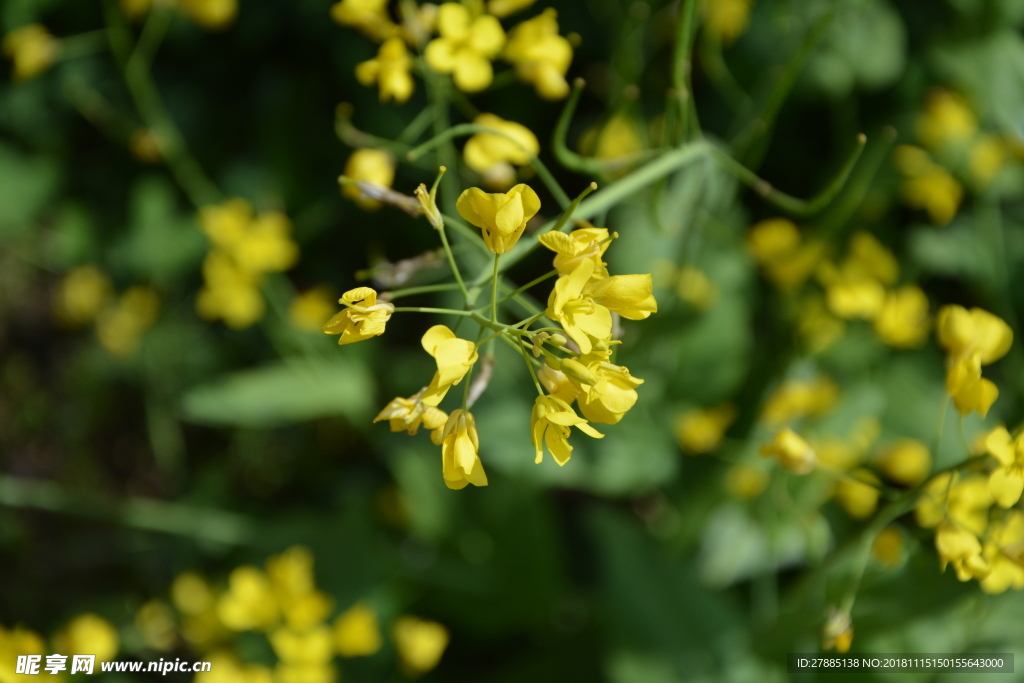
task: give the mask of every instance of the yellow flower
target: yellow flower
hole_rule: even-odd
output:
[[[234,329],[245,329],[261,318],[265,310],[265,304],[259,288],[258,277],[239,268],[227,253],[217,250],[209,252],[203,264],[203,270],[205,285],[199,292],[196,301],[196,310],[202,319],[211,320],[223,319],[228,326]]]
[[[990,572],[990,566],[982,555],[982,547],[977,537],[969,531],[948,520],[944,520],[937,526],[935,542],[936,547],[943,572],[948,564],[952,564],[957,576],[960,581],[967,581],[973,578],[982,579]]]
[[[1003,593],[1008,589],[1021,590],[1024,586],[1024,528],[1024,513],[1018,510],[1009,510],[1000,521],[994,522],[983,546],[983,554],[991,569],[989,573],[979,581],[982,590],[989,594]]]
[[[828,412],[834,405],[838,395],[838,387],[831,379],[820,377],[809,380],[789,380],[774,391],[767,401],[763,410],[762,418],[769,424],[776,425],[790,422],[808,415],[819,416]]]
[[[528,221],[536,215],[540,208],[540,201],[534,190],[525,184],[517,184],[505,193],[487,193],[477,188],[467,189],[460,195],[456,203],[457,212],[467,221],[482,230],[484,242],[491,253],[502,254],[510,250],[517,242],[522,235]]]
[[[554,395],[537,396],[531,415],[531,430],[532,440],[535,450],[535,464],[542,462],[544,444],[558,464],[563,467],[570,459],[573,448],[569,443],[570,427],[574,426],[593,438],[604,438],[602,434],[589,425],[586,419],[579,417],[566,402]]]
[[[532,6],[536,0],[488,0],[487,7],[487,11],[491,14],[499,18],[503,18]]]
[[[963,478],[957,473],[951,474],[947,472],[934,477],[925,487],[915,509],[915,515],[919,525],[926,528],[934,527],[947,518],[959,526],[965,528],[975,535],[983,534],[987,525],[989,509],[993,501],[987,478],[980,475],[969,475]]]
[[[449,634],[446,628],[439,623],[407,615],[398,618],[394,624],[393,633],[396,648],[403,667],[408,673],[415,675],[426,673],[437,666],[449,642]]]
[[[211,30],[219,30],[225,28],[233,22],[237,14],[238,6],[237,0],[179,0],[180,9],[193,21],[204,28]]]
[[[385,41],[380,47],[377,57],[356,65],[355,75],[361,85],[370,86],[375,83],[379,84],[380,101],[385,102],[393,100],[397,104],[403,103],[411,97],[415,86],[411,73],[412,59],[409,55],[404,41],[396,36]]]
[[[932,461],[928,448],[923,442],[914,439],[904,438],[894,442],[881,451],[874,462],[874,467],[888,479],[898,484],[909,486],[915,486],[925,481],[930,473]]]
[[[175,606],[180,612],[190,615],[200,614],[211,609],[214,605],[215,596],[208,583],[199,575],[191,572],[187,572],[175,578],[171,586],[171,599]]]
[[[580,388],[575,384],[560,370],[556,370],[545,364],[537,370],[538,378],[544,388],[549,394],[557,397],[569,404],[576,400],[580,393]]]
[[[797,226],[790,220],[783,218],[775,218],[762,221],[754,225],[750,230],[747,236],[747,248],[759,264],[766,265],[788,256],[798,249],[802,240]]]
[[[555,253],[553,264],[560,277],[568,275],[584,260],[591,260],[595,266],[589,281],[594,281],[608,277],[607,265],[602,258],[615,235],[610,235],[606,228],[587,227],[574,230],[568,234],[558,231],[548,231],[538,238],[541,244]]]
[[[939,343],[955,358],[965,358],[976,354],[982,366],[990,364],[1003,357],[1012,345],[1013,333],[1011,328],[1000,318],[980,308],[973,308],[969,310],[957,305],[948,305],[939,310],[936,322]]]
[[[874,322],[875,331],[883,342],[895,348],[917,348],[925,343],[930,328],[929,305],[928,299],[921,289],[911,284],[889,292],[886,296],[885,302]]]
[[[504,56],[514,67],[519,79],[532,85],[540,97],[550,100],[562,99],[568,95],[569,87],[565,77],[573,56],[572,44],[566,38],[558,34],[557,12],[552,7],[537,16],[522,22],[511,30]]]
[[[822,650],[834,650],[840,653],[846,653],[852,644],[853,630],[850,614],[832,609],[822,629]]]
[[[426,404],[420,399],[425,391],[421,391],[409,398],[395,397],[374,419],[374,423],[384,420],[388,420],[392,432],[406,431],[409,435],[415,435],[421,424],[429,430],[435,430],[442,427],[448,419],[448,415],[436,407]]]
[[[21,82],[29,80],[47,71],[57,59],[60,49],[60,43],[40,24],[30,24],[10,32],[3,38],[3,51],[13,60],[13,80]]]
[[[488,482],[483,466],[478,454],[479,448],[479,441],[474,418],[468,411],[458,409],[452,412],[442,431],[442,472],[446,486],[451,489],[461,489],[471,483],[476,486],[486,486]]]
[[[973,136],[977,128],[977,119],[965,100],[962,96],[943,89],[936,89],[931,92],[926,103],[924,112],[916,120],[916,131],[918,137],[924,145],[933,149],[938,149],[947,145],[965,142]]]
[[[976,185],[983,188],[993,181],[1005,164],[1006,156],[1003,143],[993,136],[985,135],[979,137],[970,149],[968,166],[972,177]]]
[[[778,431],[771,442],[763,445],[760,450],[761,455],[775,458],[786,468],[797,474],[805,474],[813,470],[816,460],[816,453],[803,438],[787,427]]]
[[[313,572],[314,557],[306,546],[297,545],[289,548],[280,554],[272,556],[266,561],[267,573],[273,584],[275,592],[283,599],[307,594],[315,590]]]
[[[365,148],[356,150],[350,155],[344,170],[344,175],[354,181],[371,183],[388,188],[392,185],[395,175],[394,159],[391,154],[383,150]],[[354,184],[342,184],[342,194],[356,203],[365,210],[378,210],[382,204],[379,200],[365,197],[358,186]]]
[[[749,13],[754,0],[704,0],[704,22],[705,30],[716,39],[724,44],[728,44],[734,41],[746,31],[749,20]]]
[[[388,0],[340,0],[331,7],[331,16],[334,21],[344,26],[349,26],[355,28],[374,40],[383,41],[395,35],[398,29],[388,16],[387,11]]]
[[[584,291],[596,267],[592,260],[582,260],[570,274],[558,278],[549,297],[548,306],[545,314],[550,318],[560,323],[565,331],[576,343],[584,354],[589,354],[594,345],[593,340],[602,340],[610,338],[612,326],[611,311],[597,303]]]
[[[369,656],[377,653],[383,644],[376,614],[368,605],[358,603],[339,615],[334,624],[335,647],[339,655],[343,657],[350,657]]]
[[[504,190],[513,184],[515,177],[513,166],[527,166],[540,150],[539,142],[534,134],[527,128],[521,124],[505,120],[495,115],[484,113],[474,119],[475,124],[491,128],[503,134],[485,133],[475,133],[466,143],[463,154],[467,166],[483,175],[485,183],[495,189]]]
[[[978,354],[965,358],[953,359],[946,376],[946,387],[958,412],[965,416],[974,411],[985,417],[988,411],[999,395],[998,389],[994,383],[982,377],[980,359]]]
[[[963,197],[963,190],[959,182],[945,169],[932,161],[924,150],[909,145],[899,145],[894,152],[896,164],[907,177],[901,188],[901,193],[905,202],[911,207],[925,210],[936,225],[946,225],[955,217]]]
[[[872,554],[879,563],[886,567],[893,568],[901,564],[904,556],[904,541],[902,532],[895,526],[890,525],[883,528],[877,535],[872,544]]]
[[[763,468],[742,462],[735,464],[728,469],[725,476],[725,485],[728,493],[739,500],[752,500],[761,495],[767,487],[768,481],[768,475]]]
[[[490,61],[498,56],[505,44],[505,33],[496,17],[485,14],[473,14],[468,7],[454,2],[446,2],[439,7],[437,24],[439,36],[427,45],[424,56],[429,67],[439,73],[452,74],[456,87],[466,92],[476,92],[487,88],[493,80],[493,68]]]
[[[600,128],[594,127],[587,129],[581,136],[579,146],[583,153],[605,161],[619,161],[621,166],[611,175],[618,175],[626,170],[630,162],[635,160],[636,155],[643,151],[645,145],[635,118],[625,113],[615,113]]]
[[[730,404],[722,404],[712,408],[690,410],[678,416],[675,425],[675,434],[678,442],[683,449],[691,453],[709,453],[717,448],[726,430],[736,417],[736,408]]]
[[[995,500],[1001,507],[1010,508],[1019,501],[1024,490],[1024,432],[1013,438],[1004,427],[997,427],[986,437],[985,444],[987,452],[998,460],[999,466],[990,475],[989,486]]]
[[[217,613],[220,620],[226,627],[234,631],[241,631],[267,629],[277,622],[279,614],[279,608],[270,580],[264,572],[254,566],[241,566],[232,571],[229,577],[228,591],[220,597],[217,606]]]
[[[233,254],[235,261],[240,268],[253,273],[276,272],[283,272],[293,267],[299,257],[298,246],[290,239],[291,227],[290,220],[283,213],[272,211],[262,214],[249,222],[243,239],[234,247]]]
[[[135,614],[134,623],[146,646],[156,651],[167,651],[173,648],[176,640],[176,630],[174,618],[174,614],[169,605],[159,600],[150,600],[142,605]]]
[[[54,646],[57,651],[67,655],[84,654],[95,654],[98,661],[105,661],[113,659],[119,650],[119,640],[117,631],[112,624],[95,614],[87,613],[75,617],[54,638]]]
[[[819,279],[826,288],[826,301],[830,311],[837,316],[844,319],[853,319],[857,318],[871,320],[878,316],[885,303],[886,293],[881,283],[872,278],[863,276],[855,272],[837,269],[830,264],[825,264],[819,271]]]
[[[867,277],[875,279],[885,285],[894,285],[899,276],[899,267],[895,256],[874,237],[869,233],[862,231],[858,231],[851,237],[846,258],[843,265],[845,271],[853,271]]]
[[[596,281],[592,279],[585,289],[585,294],[590,296],[597,304],[628,319],[639,320],[648,318],[652,313],[657,312],[657,303],[653,294],[653,282],[650,274],[613,275]]]
[[[306,631],[296,631],[285,628],[280,628],[271,633],[268,638],[279,661],[275,670],[275,679],[280,683],[333,683],[337,677],[337,672],[332,662],[334,654],[334,645],[331,629],[322,625]]]
[[[68,272],[61,282],[54,300],[54,313],[59,322],[68,326],[77,327],[85,325],[93,321],[107,303],[112,291],[112,287],[109,277],[95,266],[87,265],[74,268]]]
[[[687,265],[679,271],[676,282],[676,292],[680,299],[691,305],[694,309],[702,311],[712,307],[718,295],[717,289],[704,273],[698,269]]]
[[[245,241],[253,215],[252,206],[243,198],[232,198],[219,204],[204,206],[199,210],[198,217],[201,229],[212,245],[226,252],[232,252]]]
[[[843,321],[831,314],[822,298],[817,296],[809,296],[804,299],[799,307],[798,330],[800,335],[805,341],[812,352],[821,353],[833,345],[843,334],[845,330],[845,325]]]
[[[335,310],[334,297],[331,293],[331,288],[325,285],[318,285],[294,297],[289,305],[288,316],[290,322],[295,328],[306,331],[319,331],[326,320],[332,316]]]
[[[849,515],[855,519],[864,519],[872,515],[877,507],[879,492],[877,486],[880,482],[876,476],[866,469],[857,469],[850,473],[850,476],[842,479],[837,484],[835,494],[836,499]]]
[[[16,674],[17,658],[22,655],[47,655],[46,645],[40,636],[34,632],[18,626],[9,630],[0,625],[0,683],[19,683],[25,680],[24,675]]]
[[[344,293],[339,301],[346,308],[333,316],[321,329],[327,334],[340,334],[339,346],[360,341],[384,334],[386,324],[394,311],[394,305],[390,303],[376,303],[377,292],[370,287],[358,287]]]
[[[152,288],[135,284],[124,292],[117,303],[100,314],[96,321],[96,334],[102,346],[110,353],[117,356],[130,356],[137,351],[144,333],[155,323],[159,309],[159,296]]]
[[[635,404],[638,398],[636,387],[643,383],[642,379],[632,377],[627,368],[609,363],[592,354],[581,358],[581,362],[571,359],[566,359],[561,362],[561,369],[580,390],[578,401],[581,412],[591,422],[616,425]]]
[[[458,384],[464,378],[478,358],[477,348],[474,342],[458,338],[450,329],[443,325],[435,325],[424,334],[421,340],[422,347],[436,360],[437,370],[429,386],[422,392],[421,401],[428,406],[437,406],[443,399],[451,387]]]

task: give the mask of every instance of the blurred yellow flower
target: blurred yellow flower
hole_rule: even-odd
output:
[[[708,34],[725,45],[734,41],[746,31],[749,21],[749,16],[753,0],[704,0],[703,4],[704,14],[704,27]]]
[[[225,651],[215,651],[205,656],[211,665],[210,670],[197,673],[194,679],[195,683],[275,683],[273,675],[270,669],[262,665],[243,664],[232,654]]]
[[[46,645],[41,637],[34,632],[20,627],[9,629],[0,626],[0,683],[19,683],[25,680],[24,676],[16,673],[18,657],[24,655],[47,655]]]
[[[818,267],[825,254],[825,245],[817,241],[803,242],[796,225],[787,219],[776,218],[759,222],[752,227],[747,237],[747,246],[755,260],[761,265],[766,277],[782,290],[789,292],[797,290]]]
[[[562,467],[570,459],[573,448],[569,443],[570,427],[574,426],[593,438],[604,438],[602,434],[589,425],[587,420],[578,416],[566,402],[556,396],[544,395],[536,397],[531,416],[531,430],[532,440],[535,450],[535,463],[541,463],[543,458],[543,449],[545,445],[557,463]]]
[[[439,623],[406,615],[398,618],[393,628],[393,635],[397,651],[403,667],[409,674],[416,675],[428,672],[437,666],[449,642],[449,634],[446,628]]]
[[[171,598],[174,605],[180,612],[190,615],[200,614],[213,608],[215,603],[215,594],[206,580],[199,575],[192,572],[187,572],[175,578],[171,586]]]
[[[943,519],[947,519],[977,535],[984,534],[988,520],[988,512],[993,501],[988,482],[987,477],[974,474],[962,477],[957,473],[946,472],[936,476],[926,484],[915,508],[915,515],[919,525],[926,528],[936,527]]]
[[[929,95],[923,112],[916,121],[916,132],[918,137],[925,146],[934,150],[953,144],[964,143],[972,137],[977,129],[977,119],[964,98],[958,94],[942,89],[935,89]]]
[[[105,309],[96,319],[96,335],[102,346],[111,354],[117,356],[130,356],[138,350],[143,335],[156,321],[159,310],[159,295],[149,286],[135,285],[126,290],[115,304]]]
[[[355,75],[360,84],[367,87],[378,83],[381,102],[393,101],[397,104],[402,104],[410,98],[416,86],[411,73],[412,59],[407,50],[404,40],[398,36],[386,40],[380,47],[377,57],[360,63],[356,66]]]
[[[999,465],[989,476],[989,486],[995,500],[1003,508],[1013,507],[1019,501],[1024,490],[1024,431],[1013,438],[1005,427],[997,427],[988,434],[985,441],[986,451],[998,461]]]
[[[291,268],[298,261],[299,253],[297,245],[290,239],[291,223],[287,216],[280,212],[270,211],[261,214],[250,221],[243,239],[234,248],[233,255],[238,266],[244,270],[252,273],[283,272]]]
[[[698,310],[705,310],[711,307],[717,299],[718,294],[717,289],[704,273],[698,269],[687,265],[679,271],[676,281],[676,292],[679,298]]]
[[[569,94],[569,86],[565,78],[573,55],[572,45],[568,39],[558,34],[557,11],[548,7],[540,15],[520,23],[510,31],[504,55],[505,59],[512,64],[519,79],[534,86],[538,96],[550,100],[562,99]]]
[[[999,594],[1009,589],[1018,590],[1024,589],[1024,568],[1022,564],[1024,545],[1024,514],[1019,510],[1010,510],[999,520],[993,523],[983,547],[983,555],[990,567],[990,572],[979,582],[983,591],[989,594]]]
[[[833,609],[827,618],[822,630],[822,650],[833,650],[840,653],[847,653],[852,643],[853,631],[851,619],[848,613],[838,611]]]
[[[544,364],[537,370],[538,378],[545,390],[551,395],[556,396],[568,404],[576,400],[580,392],[580,388],[569,379],[562,371],[553,369],[548,364]]]
[[[45,72],[56,62],[60,49],[60,42],[52,36],[42,24],[30,24],[7,33],[3,40],[3,51],[13,60],[13,79],[18,82],[27,81]]]
[[[926,211],[934,224],[947,225],[956,215],[963,197],[963,189],[960,183],[945,169],[932,161],[924,150],[906,145],[899,145],[894,152],[896,164],[904,174],[908,176],[902,185],[901,192],[903,199],[909,206]]]
[[[946,388],[953,400],[954,405],[960,414],[965,416],[973,412],[977,412],[984,418],[992,404],[997,400],[999,393],[997,386],[989,380],[982,377],[981,370],[980,357],[976,354],[965,358],[953,358],[946,376]]]
[[[337,677],[337,672],[332,662],[335,652],[331,629],[324,624],[304,631],[298,631],[287,628],[279,628],[270,633],[268,637],[272,647],[279,660],[274,672],[276,681],[280,683],[332,683]]]
[[[377,653],[382,646],[382,639],[376,613],[367,605],[358,603],[339,615],[334,624],[334,633],[336,650],[340,656],[345,657],[369,656]]]
[[[939,342],[953,358],[966,358],[976,354],[981,365],[988,365],[1002,358],[1012,346],[1013,331],[1002,319],[980,308],[973,308],[969,310],[957,305],[948,305],[940,309],[936,321],[936,330]]]
[[[755,465],[741,462],[733,465],[726,471],[725,484],[727,492],[732,496],[740,500],[752,500],[761,495],[767,487],[769,478],[764,469]]]
[[[918,286],[906,285],[887,293],[884,304],[874,321],[875,332],[884,343],[895,348],[907,349],[920,347],[926,342],[931,323],[929,312],[929,303],[925,294]]]
[[[779,430],[771,441],[763,445],[760,450],[760,455],[777,459],[779,463],[796,474],[806,474],[813,470],[816,462],[816,453],[805,440],[792,430],[787,427]]]
[[[487,11],[491,14],[499,18],[503,18],[532,6],[536,0],[488,0],[487,7]]]
[[[233,570],[229,577],[228,590],[219,599],[217,606],[217,613],[222,623],[228,628],[234,631],[261,630],[271,627],[279,617],[278,603],[274,596],[272,584],[264,572],[254,566],[242,566]]]
[[[717,448],[723,436],[725,431],[735,418],[737,412],[734,406],[730,404],[721,404],[711,408],[690,410],[679,415],[676,420],[675,431],[676,438],[682,449],[691,453],[700,454],[709,453]]]
[[[436,360],[437,370],[430,384],[422,394],[421,401],[428,406],[438,406],[452,386],[459,384],[479,358],[476,343],[456,337],[450,329],[443,325],[434,325],[424,334],[421,340],[422,348]]]
[[[601,126],[591,128],[584,132],[580,139],[580,148],[583,153],[605,161],[623,161],[623,173],[627,168],[627,163],[644,150],[644,141],[641,135],[639,125],[634,117],[621,112],[613,115]]]
[[[535,135],[525,126],[511,121],[507,121],[493,114],[484,113],[474,118],[474,124],[494,129],[504,135],[481,132],[470,137],[463,150],[463,156],[467,166],[483,175],[484,183],[490,188],[504,191],[514,183],[516,175],[514,166],[527,166],[540,150],[539,143]]]
[[[323,325],[322,329],[325,334],[339,334],[339,346],[368,339],[383,334],[387,323],[394,311],[394,305],[386,302],[376,303],[377,292],[370,287],[358,287],[344,293],[338,302],[346,306]]]
[[[877,317],[885,304],[886,294],[884,287],[878,280],[845,270],[836,269],[832,264],[827,263],[818,269],[818,277],[825,289],[828,308],[836,316],[843,319],[861,319],[872,320]]]
[[[493,68],[490,61],[500,55],[506,38],[498,18],[481,12],[478,2],[469,6],[447,1],[439,7],[437,25],[439,36],[427,44],[424,54],[427,65],[436,72],[452,74],[455,85],[464,92],[476,92],[487,88],[493,80]]]
[[[442,471],[445,484],[450,489],[462,489],[471,483],[475,486],[486,486],[488,482],[483,466],[478,454],[479,448],[479,441],[474,418],[468,411],[457,409],[451,413],[442,431]],[[401,654],[403,643],[396,643]],[[413,643],[409,647],[416,648]]]
[[[238,0],[177,0],[182,12],[198,25],[209,30],[220,30],[225,28],[233,22],[238,12]]]
[[[385,150],[364,148],[353,151],[346,164],[344,171],[344,176],[356,182],[367,182],[387,188],[391,188],[395,175],[395,164],[393,156]],[[364,196],[358,185],[354,184],[342,184],[342,194],[356,203],[364,210],[375,210],[380,208],[382,204],[379,200]]]
[[[1005,164],[1006,160],[1005,144],[999,139],[989,135],[984,135],[978,137],[970,149],[968,165],[971,176],[976,186],[983,188],[991,183]]]
[[[260,319],[265,311],[265,303],[259,288],[259,281],[257,277],[240,269],[226,253],[218,250],[212,250],[203,262],[204,287],[199,291],[196,301],[196,310],[201,318],[212,321],[222,319],[232,329],[245,329]]]
[[[295,328],[306,331],[320,331],[323,325],[335,313],[335,300],[330,287],[326,285],[319,285],[309,289],[293,298],[289,306],[288,314],[289,320]]]
[[[136,628],[148,648],[158,651],[168,651],[174,647],[177,635],[174,614],[170,606],[159,600],[150,600],[142,605],[136,612],[134,622]]]
[[[535,216],[540,208],[540,201],[535,191],[525,184],[517,184],[505,193],[487,193],[477,188],[469,188],[460,195],[456,203],[457,210],[461,217],[482,231],[485,244],[492,253],[503,254],[513,248],[524,232],[527,222]]]
[[[928,447],[919,440],[907,438],[903,438],[895,441],[880,451],[873,463],[874,468],[892,482],[906,486],[915,486],[925,481],[931,472],[932,460]]]
[[[847,255],[842,267],[846,271],[852,271],[877,280],[881,283],[888,286],[894,285],[899,276],[899,266],[896,257],[871,234],[863,231],[857,231],[851,238],[847,248]]]
[[[798,309],[798,332],[813,353],[820,353],[825,351],[841,338],[845,330],[845,323],[830,312],[823,298],[815,295],[804,298]]]
[[[66,655],[85,654],[95,654],[97,661],[108,661],[114,658],[119,648],[119,640],[117,631],[111,623],[95,614],[87,613],[75,617],[60,631],[54,637],[54,647],[56,651]]]
[[[331,16],[334,21],[342,25],[355,28],[374,40],[380,42],[392,37],[398,31],[398,27],[393,23],[387,13],[388,0],[340,0],[331,7]]]
[[[865,519],[875,512],[880,494],[878,487],[880,483],[877,477],[868,470],[861,468],[851,472],[837,483],[835,494],[836,499],[851,517],[855,519]]]
[[[871,548],[873,557],[885,567],[893,568],[902,563],[905,554],[904,547],[905,543],[902,532],[895,525],[888,525],[881,530],[875,538]]]
[[[87,265],[74,268],[65,275],[60,284],[54,299],[54,313],[59,323],[72,327],[79,327],[91,323],[105,306],[112,293],[113,288],[109,277],[95,266]]]
[[[990,573],[990,566],[982,555],[982,547],[977,537],[969,531],[948,520],[939,523],[936,531],[935,544],[940,560],[941,568],[943,572],[948,564],[952,564],[957,576],[960,581],[967,581],[973,578],[982,579]]]
[[[820,416],[831,410],[838,398],[838,387],[830,378],[818,377],[807,380],[788,380],[775,390],[767,400],[762,413],[762,419],[770,425],[779,425],[807,416]]]

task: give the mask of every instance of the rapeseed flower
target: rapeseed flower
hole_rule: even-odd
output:
[[[797,474],[806,474],[814,468],[816,461],[816,453],[806,441],[794,431],[787,427],[778,431],[770,442],[763,445],[760,450],[760,454],[767,457],[774,457],[786,468]]]
[[[540,150],[539,142],[531,130],[520,124],[505,120],[493,114],[484,113],[474,118],[474,124],[491,128],[503,134],[483,132],[474,134],[467,142],[463,151],[463,156],[467,166],[483,175],[485,184],[494,189],[504,190],[513,184],[516,176],[513,166],[527,166]]]
[[[449,642],[449,631],[440,623],[407,615],[397,618],[393,628],[393,638],[403,668],[411,675],[419,675],[429,671],[437,666]]]
[[[387,323],[394,311],[394,305],[387,302],[378,303],[376,291],[368,287],[360,287],[345,292],[338,301],[346,307],[323,325],[322,330],[328,334],[339,334],[339,345],[349,344],[383,334]]]
[[[381,102],[393,101],[397,104],[402,104],[410,98],[415,88],[415,84],[411,74],[412,60],[405,43],[399,36],[388,39],[380,46],[377,57],[360,63],[356,66],[355,75],[360,84],[364,86],[378,84]]]
[[[452,75],[456,87],[466,92],[477,92],[488,87],[493,79],[493,68],[490,62],[499,55],[505,44],[506,36],[497,17],[483,13],[478,2],[469,6],[447,1],[439,7],[437,22],[439,36],[427,44],[424,54],[427,65],[436,72]]]
[[[335,648],[340,656],[349,657],[370,656],[377,653],[382,646],[382,639],[376,613],[367,604],[359,603],[354,605],[344,612],[335,620],[334,627]]]
[[[342,25],[355,28],[372,39],[381,42],[395,35],[398,29],[387,13],[388,0],[340,0],[331,7],[331,16],[334,21]]]
[[[702,454],[714,451],[718,446],[726,430],[736,417],[736,408],[730,404],[722,404],[711,408],[689,410],[679,415],[676,420],[674,431],[677,441],[682,449],[691,453]]]
[[[427,406],[437,406],[443,399],[451,387],[458,384],[466,375],[478,359],[477,345],[473,342],[458,338],[450,329],[443,325],[434,325],[424,334],[421,341],[424,350],[436,360],[437,370],[430,384],[421,394],[420,400]]]
[[[906,486],[916,486],[927,479],[931,470],[932,460],[928,447],[920,441],[914,439],[902,438],[890,444],[880,451],[873,463],[874,468],[892,482]]]
[[[359,183],[370,183],[386,188],[390,188],[394,180],[395,174],[395,164],[393,156],[389,153],[383,150],[364,148],[353,151],[346,163],[343,176],[355,182],[351,184],[342,184],[342,194],[356,203],[364,210],[378,210],[382,205],[379,200],[366,196],[359,187]]]
[[[557,12],[549,7],[538,16],[520,23],[510,31],[504,56],[514,67],[519,79],[532,85],[540,97],[550,100],[562,99],[569,94],[569,86],[565,78],[573,55],[572,46],[568,39],[558,34]]]
[[[539,236],[539,240],[542,245],[555,253],[553,264],[560,277],[568,275],[584,260],[591,260],[595,266],[588,281],[592,282],[608,277],[607,264],[602,259],[614,236],[606,228],[584,227],[565,233],[558,231],[549,231]]]
[[[409,398],[395,397],[374,419],[374,423],[384,420],[388,420],[392,432],[406,431],[409,435],[415,435],[421,425],[432,431],[442,427],[447,421],[448,415],[436,407],[424,403],[421,398],[426,388]]]
[[[517,184],[505,193],[487,193],[477,188],[467,189],[460,195],[456,203],[457,212],[467,221],[482,230],[484,242],[491,253],[502,254],[510,250],[518,241],[524,232],[527,222],[536,215],[540,208],[540,201],[535,191],[525,184]]]
[[[593,346],[593,340],[602,340],[610,337],[612,328],[611,312],[605,307],[596,303],[591,295],[586,293],[585,289],[596,267],[592,260],[582,260],[569,275],[558,278],[549,297],[548,306],[545,314],[550,318],[560,323],[568,335],[579,347],[582,353],[589,354]]]
[[[90,265],[75,267],[65,275],[58,288],[54,301],[54,314],[59,322],[70,327],[80,327],[91,323],[104,308],[112,294],[113,288],[110,278],[97,267]]]
[[[531,430],[532,440],[535,450],[535,462],[540,463],[543,458],[543,449],[545,445],[559,466],[564,466],[570,458],[573,449],[568,440],[572,425],[594,438],[604,438],[602,434],[589,425],[587,420],[578,416],[566,402],[556,396],[542,395],[536,398],[531,417]]]
[[[1013,438],[1005,427],[998,427],[986,436],[985,444],[987,452],[997,460],[999,465],[990,475],[989,486],[995,500],[1002,508],[1010,508],[1019,501],[1024,490],[1024,432]]]
[[[873,322],[875,332],[884,343],[895,348],[906,349],[919,347],[926,342],[931,323],[929,312],[929,303],[926,295],[918,286],[907,285],[888,292],[885,301]]]
[[[95,614],[88,613],[75,616],[54,638],[54,646],[57,651],[67,655],[84,654],[94,654],[99,661],[107,661],[113,659],[119,650],[119,640],[117,631],[111,623]]]
[[[486,486],[488,482],[482,463],[479,457],[479,440],[474,417],[468,411],[457,409],[451,413],[441,435],[442,443],[442,474],[446,486],[451,489],[462,489],[471,483],[476,486]]]
[[[30,24],[9,32],[4,38],[2,45],[4,52],[13,60],[13,79],[18,82],[23,82],[39,76],[50,68],[56,61],[60,51],[60,43],[42,24]]]

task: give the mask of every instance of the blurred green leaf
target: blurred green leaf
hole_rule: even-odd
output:
[[[264,427],[303,421],[325,416],[344,415],[358,421],[368,418],[374,393],[374,383],[366,368],[340,359],[331,361],[293,360],[231,374],[185,392],[181,404],[184,419],[199,423],[256,427]]]
[[[0,239],[5,239],[30,228],[29,223],[46,205],[56,188],[60,173],[57,165],[53,160],[40,156],[30,157],[7,145],[0,143],[0,206],[4,207],[0,213]]]

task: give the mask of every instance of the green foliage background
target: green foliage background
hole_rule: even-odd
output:
[[[442,483],[438,448],[369,422],[386,401],[424,385],[433,369],[418,343],[426,318],[396,315],[383,337],[338,349],[331,338],[293,330],[285,314],[292,292],[325,282],[344,292],[373,257],[408,258],[435,247],[433,230],[396,210],[366,214],[340,197],[336,180],[350,151],[334,134],[335,105],[351,102],[357,127],[393,138],[425,104],[422,87],[405,106],[383,105],[354,79],[353,66],[374,55],[375,45],[329,20],[330,0],[242,1],[237,24],[217,34],[176,19],[153,66],[153,77],[199,163],[226,193],[289,213],[302,251],[300,266],[265,287],[270,310],[261,324],[240,332],[198,320],[193,308],[206,246],[187,198],[164,167],[142,165],[126,150],[125,137],[140,122],[109,53],[82,56],[27,84],[0,83],[0,615],[0,623],[51,632],[75,613],[93,610],[123,627],[124,652],[150,659],[130,630],[133,611],[187,569],[220,580],[232,568],[300,543],[314,550],[318,583],[343,607],[370,596],[388,616],[409,611],[445,623],[453,641],[430,681],[786,681],[784,653],[816,651],[823,616],[849,580],[846,564],[829,560],[860,528],[830,504],[822,509],[731,500],[725,493],[721,460],[683,456],[670,429],[680,409],[731,400],[740,407],[730,458],[754,451],[766,437],[755,424],[762,397],[781,377],[805,371],[781,301],[761,279],[742,242],[750,223],[779,213],[710,161],[693,164],[609,213],[607,225],[622,235],[608,254],[612,272],[650,272],[656,255],[699,266],[719,287],[718,303],[703,314],[659,290],[660,312],[643,324],[628,324],[619,361],[644,380],[637,407],[600,442],[579,443],[569,465],[533,464],[527,429],[532,391],[515,357],[500,357],[494,379],[475,410],[491,486],[449,492]],[[921,282],[934,302],[981,305],[1009,319],[1024,305],[1016,266],[1024,257],[1020,173],[941,229],[897,203],[887,127],[907,141],[930,86],[962,91],[987,127],[1019,140],[1024,131],[1024,3],[1019,0],[758,0],[748,30],[724,55],[751,104],[734,112],[696,60],[695,99],[703,128],[711,139],[735,139],[762,113],[801,49],[809,50],[774,127],[747,146],[744,161],[775,186],[801,198],[821,190],[852,151],[857,133],[869,135],[865,155],[839,199],[809,225],[836,234],[866,227],[896,252],[907,280]],[[939,571],[930,534],[909,523],[907,563],[897,569],[869,566],[853,612],[856,652],[1022,651],[1021,595],[990,596]],[[589,82],[569,140],[617,110],[650,119],[664,108],[675,25],[675,5],[659,2],[553,0],[563,29],[583,36],[570,72]],[[943,407],[943,360],[937,348],[899,355],[854,327],[837,347],[812,362],[842,386],[836,431],[866,415],[882,420],[884,434],[932,439]],[[119,289],[144,281],[161,292],[161,316],[133,359],[113,359],[86,333],[58,330],[50,314],[53,293],[65,271],[90,262],[109,272]],[[7,0],[0,14],[5,30],[40,20],[58,37],[96,30],[105,22],[101,3],[74,0]],[[561,104],[539,101],[525,85],[515,84],[473,98],[477,106],[536,130],[545,160]],[[1003,393],[987,423],[1020,421],[1020,345],[996,372]],[[386,654],[341,666],[346,680],[387,680]],[[939,467],[961,458],[957,419],[949,414]],[[401,166],[394,187],[407,192],[432,177],[428,170]],[[549,269],[545,258],[534,258],[513,276],[521,284]],[[571,195],[592,179],[555,168]],[[991,221],[1000,222],[1006,245],[992,243]],[[901,680],[878,673],[857,680]]]

